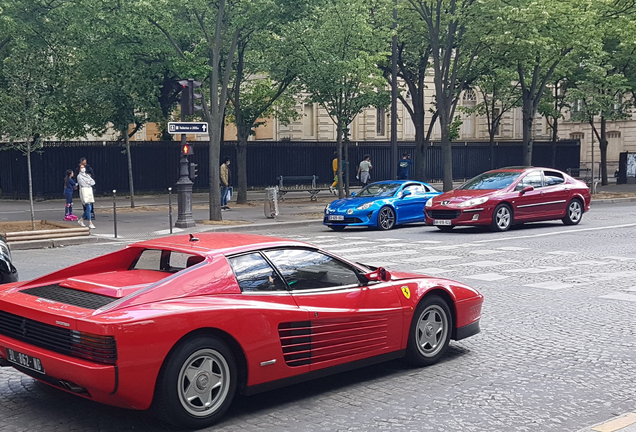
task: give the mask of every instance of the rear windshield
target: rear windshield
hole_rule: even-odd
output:
[[[355,196],[360,197],[392,197],[402,184],[400,183],[377,183],[366,186]]]
[[[503,189],[511,185],[521,174],[521,172],[488,172],[477,176],[460,186],[459,189],[464,190],[494,190]]]

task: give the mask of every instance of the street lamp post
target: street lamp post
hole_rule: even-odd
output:
[[[397,96],[398,92],[397,79],[397,34],[395,33],[392,39],[392,66],[391,113],[391,179],[397,179],[398,150],[397,139]],[[394,32],[397,27],[397,0],[394,0],[393,17],[394,20],[393,25]]]

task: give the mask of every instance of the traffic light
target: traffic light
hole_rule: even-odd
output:
[[[198,176],[197,171],[198,164],[194,163],[190,163],[189,166],[189,176],[190,180],[194,182],[195,178]]]
[[[181,98],[180,100],[182,113],[187,116],[192,115],[197,111],[202,110],[202,94],[200,93],[201,83],[192,79],[188,79],[186,80],[180,80],[179,84],[181,87]],[[195,93],[195,89],[199,89],[199,93]]]
[[[181,150],[181,154],[185,156],[193,155],[194,153],[193,149],[193,145],[189,144],[183,144]]]
[[[181,95],[180,100],[181,110],[184,115],[192,115],[194,110],[193,109],[193,89],[190,84],[190,80],[180,80],[179,83],[181,86]]]

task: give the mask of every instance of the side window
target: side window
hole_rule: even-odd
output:
[[[531,186],[535,188],[535,189],[540,188],[543,186],[542,177],[541,172],[532,172],[530,173],[524,177],[522,181],[523,187]]]
[[[162,259],[162,250],[146,249],[141,252],[141,253],[131,269],[136,270],[140,269],[143,270],[152,270],[161,271],[162,269],[161,265]]]
[[[267,261],[258,253],[238,256],[228,259],[242,292],[267,291],[274,291],[285,290],[285,286],[283,282]]]
[[[279,270],[292,290],[300,290],[355,285],[359,285],[359,280],[354,270],[334,258],[315,251],[300,249],[282,249],[265,251],[265,254]]]
[[[565,182],[565,180],[562,174],[558,172],[552,171],[544,171],[544,177],[546,185],[547,186],[559,185]]]
[[[423,186],[419,185],[409,185],[403,190],[407,191],[407,190],[411,192],[412,195],[421,195],[425,193],[425,190]]]

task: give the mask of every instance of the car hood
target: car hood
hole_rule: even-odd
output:
[[[382,200],[386,199],[386,197],[353,197],[349,198],[341,199],[331,202],[329,206],[332,210],[341,209],[356,208],[367,203],[371,203]]]
[[[450,201],[450,204],[456,203],[460,203],[468,200],[485,196],[491,196],[495,194],[499,190],[468,190],[454,189],[456,190],[449,191],[435,197],[433,197],[433,203],[438,204],[444,201]]]

